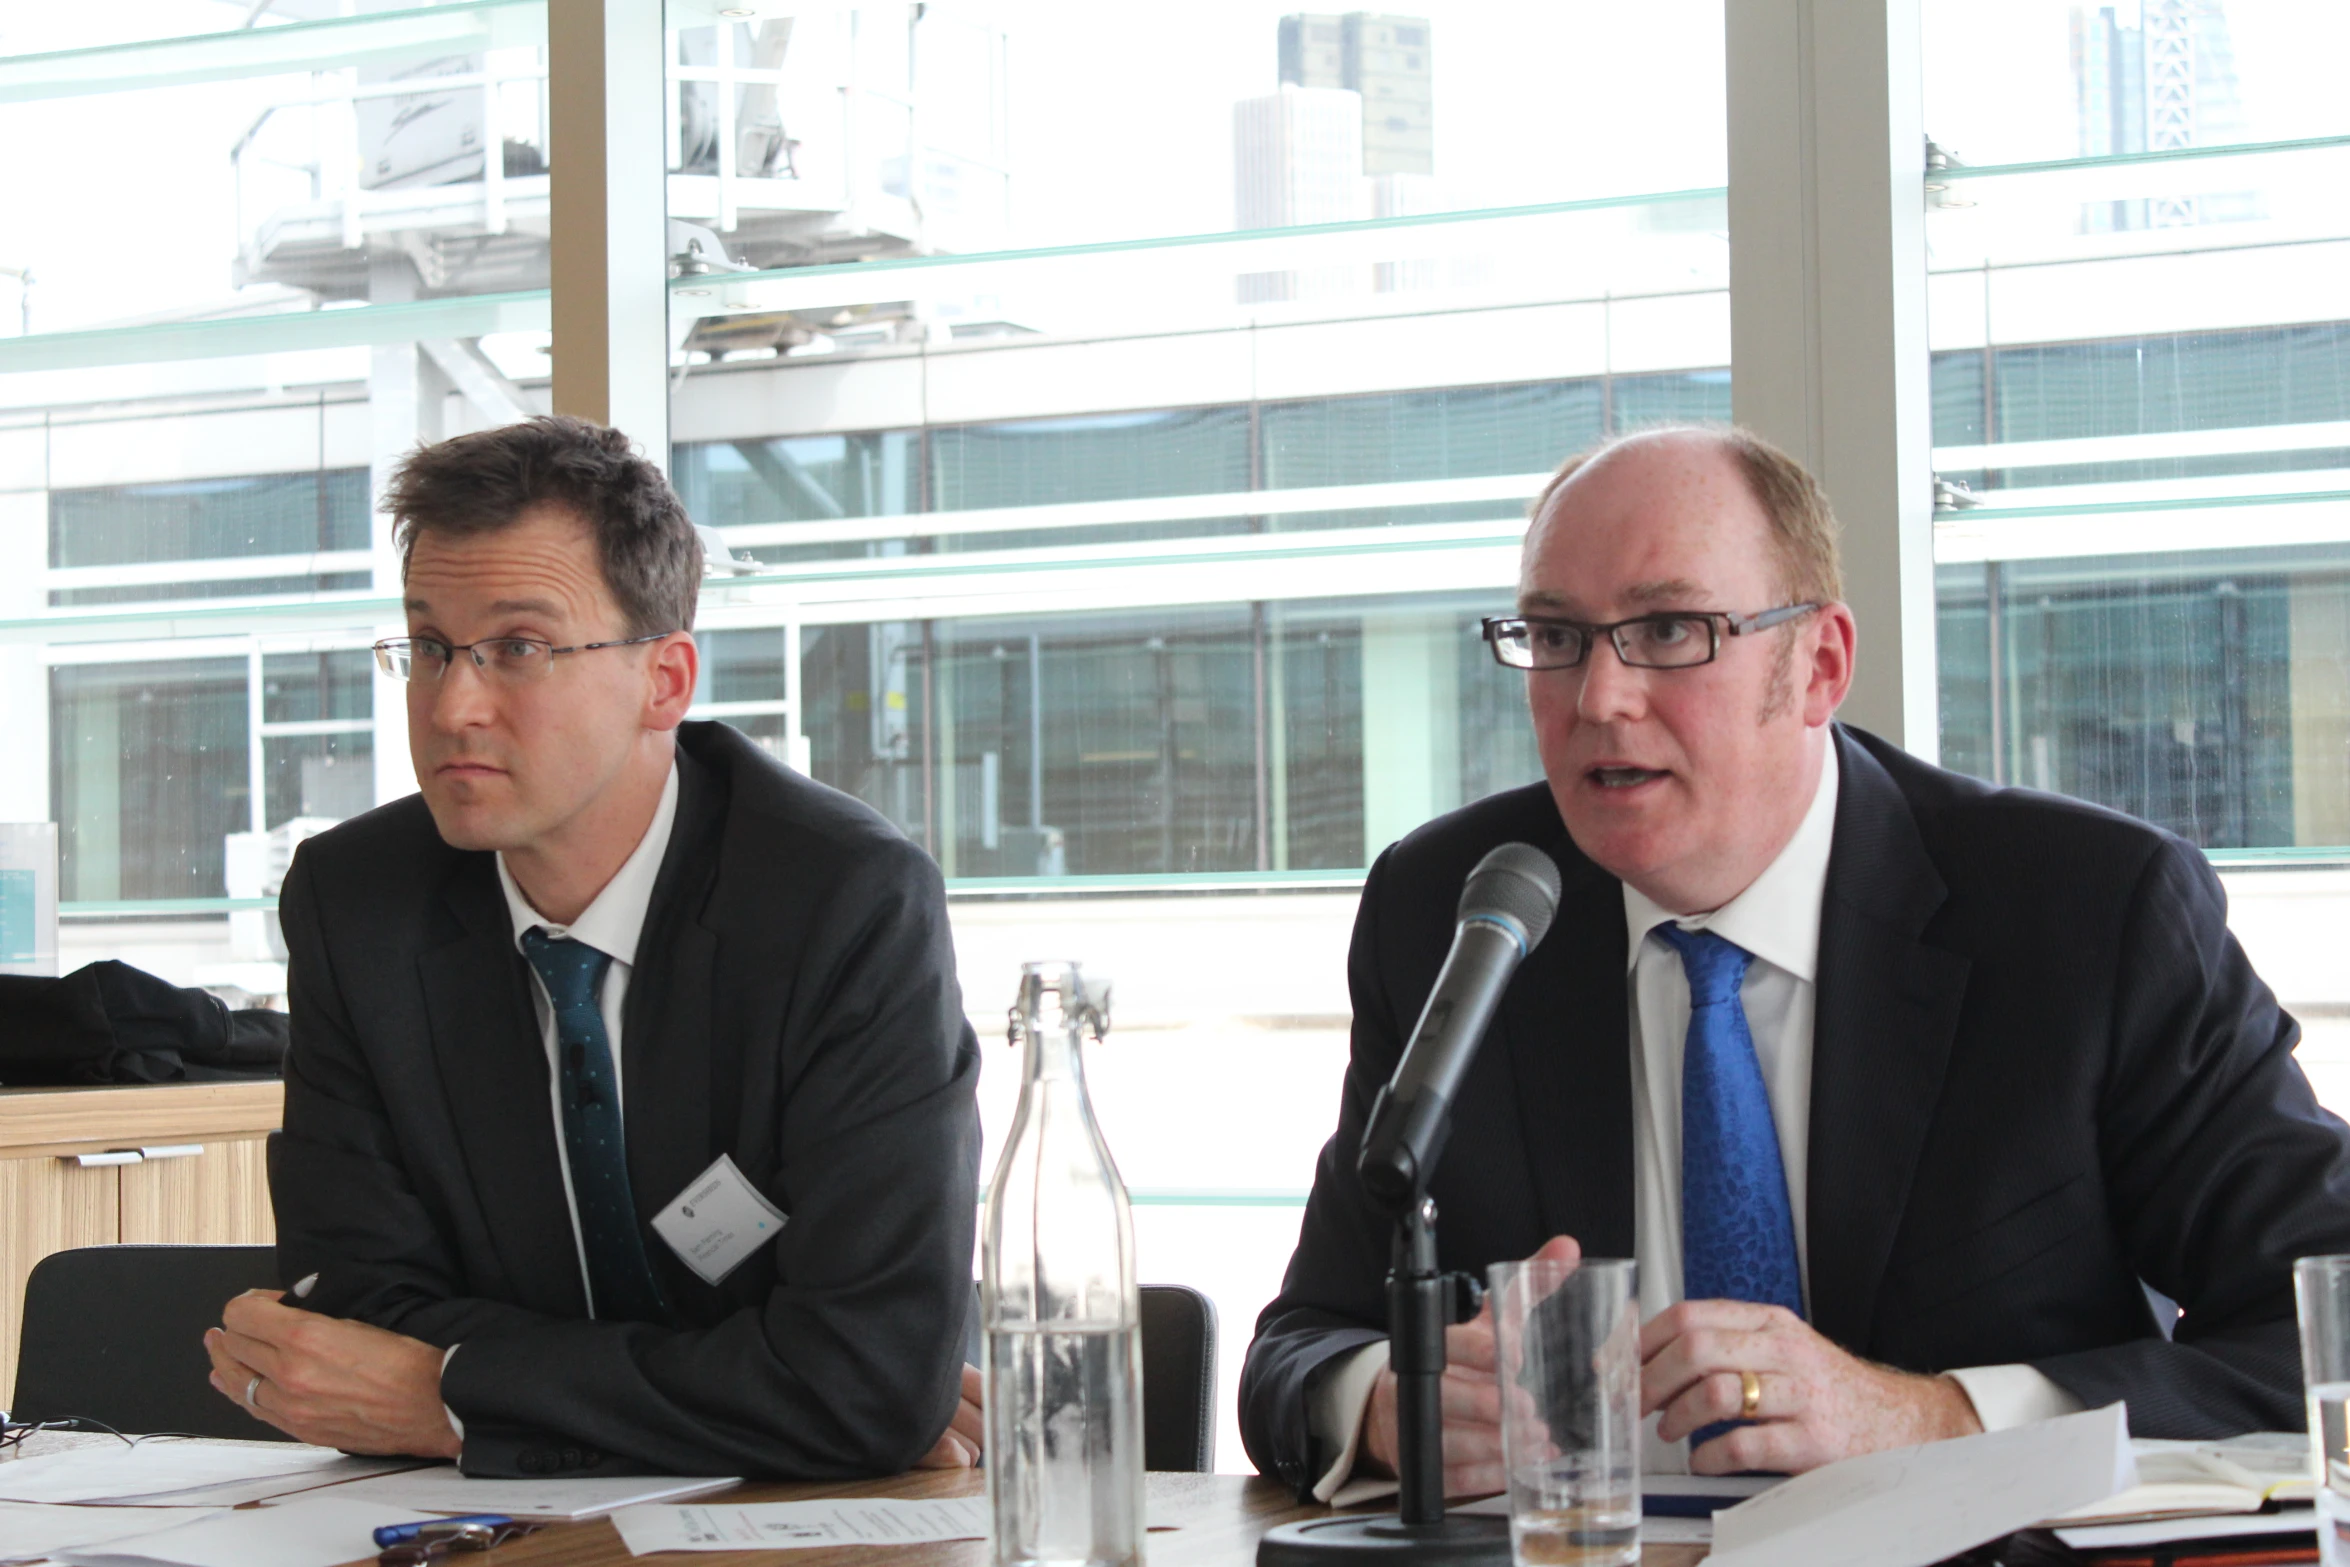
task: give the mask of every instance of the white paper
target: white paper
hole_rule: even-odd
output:
[[[606,1478],[476,1479],[463,1477],[451,1466],[438,1467],[360,1480],[335,1488],[333,1495],[397,1505],[408,1509],[407,1518],[434,1513],[463,1514],[499,1513],[518,1518],[576,1520],[597,1517],[621,1507],[700,1496],[741,1483],[738,1477],[623,1476]]]
[[[776,1238],[787,1223],[787,1217],[750,1183],[724,1152],[651,1222],[655,1232],[707,1283],[718,1284],[753,1253]]]
[[[850,1498],[762,1504],[630,1507],[614,1513],[612,1521],[633,1555],[663,1551],[719,1551],[865,1544],[898,1545],[987,1538],[990,1516],[986,1499],[895,1500]]]
[[[0,1561],[13,1562],[44,1558],[59,1550],[108,1544],[142,1534],[153,1533],[217,1516],[221,1508],[118,1507],[0,1502]]]
[[[372,1537],[375,1528],[413,1521],[413,1515],[395,1506],[343,1499],[336,1495],[312,1495],[277,1504],[220,1513],[211,1519],[101,1546],[53,1553],[56,1561],[69,1567],[283,1567],[330,1567],[374,1557],[376,1550]]]
[[[1808,1567],[1820,1562],[1867,1562],[1873,1567],[1923,1567],[2128,1488],[2136,1482],[2123,1405],[2116,1405],[1995,1432],[1856,1457],[1820,1468],[1714,1515],[1713,1567]]]
[[[164,1492],[106,1499],[125,1506],[229,1507],[275,1499],[352,1480],[425,1467],[429,1461],[410,1457],[359,1457],[340,1455],[333,1461],[289,1473]]]
[[[2314,1534],[2317,1526],[2315,1508],[2298,1507],[2271,1514],[2183,1517],[2131,1523],[2059,1528],[2055,1532],[2066,1545],[2081,1549],[2160,1544],[2180,1541],[2288,1534]]]
[[[148,1438],[134,1445],[107,1443],[0,1464],[0,1500],[58,1503],[173,1498],[191,1490],[216,1488],[347,1466],[346,1458],[332,1449],[296,1444],[233,1444]]]

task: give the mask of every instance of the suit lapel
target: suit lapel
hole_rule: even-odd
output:
[[[1545,1235],[1573,1235],[1587,1256],[1634,1256],[1632,1121],[1625,925],[1620,884],[1572,849],[1563,832],[1544,846],[1559,861],[1564,882],[1560,907],[1550,933],[1515,975],[1497,1016],[1518,1091],[1520,1122]]]
[[[552,1315],[583,1316],[586,1312],[578,1258],[558,1161],[544,1044],[490,854],[464,855],[442,894],[464,934],[417,958],[436,1060],[474,1193],[515,1299]]]
[[[1967,958],[1917,939],[1946,896],[1946,887],[1928,857],[1914,817],[1890,774],[1869,752],[1839,728],[1840,790],[1820,935],[1809,1125],[1807,1239],[1813,1324],[1831,1339],[1867,1351],[1877,1298],[1943,1082],[1971,967]]]
[[[646,1231],[647,1252],[672,1301],[709,1290],[649,1228],[650,1221],[707,1167],[712,1157],[712,1026],[717,937],[698,921],[717,871],[725,805],[717,780],[681,748],[677,753],[680,793],[671,836],[642,928],[624,1007],[621,1045],[627,1153],[633,1197]]]

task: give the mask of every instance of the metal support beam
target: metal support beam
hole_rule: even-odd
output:
[[[475,341],[451,339],[421,339],[417,345],[450,382],[472,404],[493,427],[527,420],[531,415],[518,389],[480,350]]]
[[[1847,595],[1860,626],[1860,663],[1844,717],[1931,760],[1938,751],[1932,539],[1930,383],[1926,322],[1921,54],[1917,0],[1726,0],[1734,417],[1803,460],[1823,483],[1843,524]]]
[[[550,0],[548,15],[552,253],[552,400],[555,411],[617,426],[666,470],[668,463],[668,367],[663,0]]]

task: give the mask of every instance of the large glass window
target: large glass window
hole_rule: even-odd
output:
[[[1944,758],[1986,777],[2074,794],[2153,820],[2216,852],[2309,852],[2350,849],[2350,766],[2343,717],[2350,662],[2341,634],[2350,546],[2350,282],[2350,110],[2313,75],[2328,46],[2350,43],[2341,8],[2302,0],[2143,0],[2103,5],[2010,1],[1993,8],[1926,0],[1928,132],[1957,166],[1933,177],[1928,217]]]
[[[223,837],[250,825],[246,661],[232,658],[163,663],[68,665],[51,671],[51,787],[59,809],[62,902],[218,897],[223,894]]]
[[[366,642],[397,625],[396,561],[375,502],[394,462],[418,441],[508,421],[545,406],[549,276],[546,59],[542,0],[430,5],[222,7],[203,0],[143,0],[97,27],[69,7],[14,7],[0,24],[0,141],[17,150],[0,179],[20,223],[0,240],[0,609],[26,654],[0,680],[34,683],[7,700],[28,741],[0,770],[7,816],[57,819],[64,858],[65,959],[113,955],[110,919],[142,913],[193,920],[158,959],[183,983],[228,957],[227,908],[267,899],[275,881],[240,872],[228,836],[279,832],[273,865],[293,838],[410,789],[396,693],[381,701]],[[135,214],[136,242],[114,243],[127,214]],[[377,746],[379,707],[393,731]]]
[[[1221,0],[1180,14],[1030,0],[946,3],[717,24],[671,5],[669,165],[673,232],[671,415],[681,493],[744,568],[705,584],[703,715],[727,719],[888,815],[946,871],[971,1009],[994,1016],[1025,957],[1056,949],[1117,970],[1125,1039],[1088,1067],[1120,1164],[1141,1195],[1144,1270],[1204,1285],[1235,1336],[1274,1290],[1344,1062],[1344,941],[1361,872],[1394,840],[1462,803],[1539,778],[1518,677],[1491,664],[1474,623],[1510,604],[1527,502],[1563,457],[1614,430],[1730,412],[1719,0],[1603,8],[1448,0],[1407,13],[1310,14],[1258,0]],[[1231,1060],[1308,1112],[1252,1118],[1183,1091],[1192,1064]],[[1561,61],[1610,60],[1560,90]]]

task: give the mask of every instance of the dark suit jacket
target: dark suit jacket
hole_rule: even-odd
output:
[[[1921,763],[1871,736],[1839,728],[1840,790],[1818,955],[1807,1188],[1810,1319],[1823,1334],[1867,1358],[1922,1371],[2027,1361],[2091,1406],[2126,1397],[2137,1435],[2198,1437],[2303,1423],[2290,1265],[2299,1255],[2350,1250],[2350,1131],[2316,1105],[2291,1053],[2299,1035],[2226,930],[2221,886],[2196,849],[2146,824],[2068,799],[1986,785]],[[1242,1434],[1259,1468],[1309,1486],[1332,1456],[1311,1451],[1306,1397],[1332,1356],[1384,1335],[1389,1228],[1362,1193],[1353,1168],[1371,1099],[1389,1078],[1451,942],[1458,891],[1473,864],[1496,844],[1521,839],[1555,856],[1565,881],[1556,923],[1516,975],[1456,1101],[1454,1130],[1433,1183],[1444,1266],[1478,1271],[1568,1233],[1592,1256],[1633,1256],[1634,1222],[1626,929],[1620,884],[1573,848],[1545,785],[1489,798],[1427,825],[1382,854],[1363,892],[1349,963],[1355,1025],[1337,1132],[1324,1150],[1283,1293],[1262,1313],[1242,1378]],[[2173,1342],[2152,1315],[2142,1280],[2183,1307]]]
[[[680,799],[626,995],[621,1043],[627,1157],[645,1246],[672,1313],[659,1323],[589,1320],[559,1166],[542,1037],[491,854],[449,848],[417,796],[374,810],[302,845],[282,893],[294,1033],[274,1189],[283,1277],[321,1276],[307,1306],[462,1350],[449,1362],[441,1392],[465,1426],[464,1469],[473,1474],[637,1472],[833,1478],[909,1468],[943,1431],[957,1400],[975,1221],[977,1045],[962,1013],[939,872],[928,858],[861,802],[788,772],[731,728],[690,722],[679,730]],[[648,1222],[723,1152],[789,1216],[781,1235],[714,1287],[687,1269]]]

